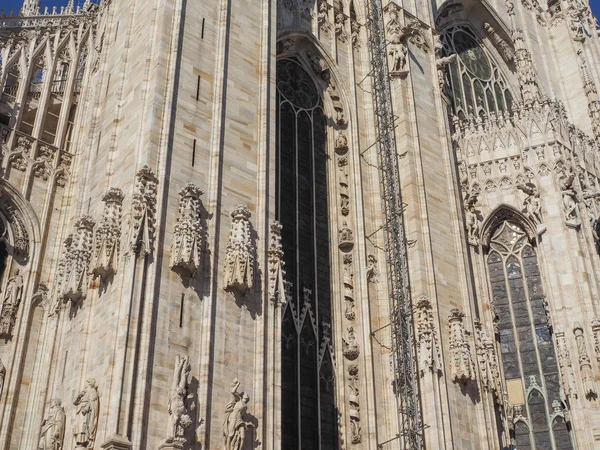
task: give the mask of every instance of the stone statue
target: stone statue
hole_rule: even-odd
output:
[[[185,403],[189,386],[189,379],[191,368],[188,361],[188,356],[180,356],[178,355],[176,359],[172,383],[169,393],[168,407],[169,421],[166,442],[180,441],[185,443],[184,430],[190,427],[192,422],[187,410]]]
[[[232,384],[232,391],[233,399],[227,405],[225,411],[225,419],[223,423],[224,446],[224,450],[240,450],[243,448],[246,436],[246,429],[255,427],[251,422],[247,422],[244,418],[247,412],[247,405],[249,401],[249,396],[243,392],[237,392],[240,385],[239,379],[235,378]]]
[[[577,210],[576,193],[573,187],[573,182],[575,177],[574,173],[569,176],[560,179],[561,185],[562,197],[563,203],[563,207],[565,214],[566,220],[571,222],[577,220]]]
[[[77,414],[74,433],[76,449],[93,448],[97,430],[99,406],[99,396],[97,390],[97,385],[95,379],[88,379],[86,387],[78,394],[73,403],[77,408],[76,414]]]
[[[479,220],[476,213],[475,208],[478,198],[477,192],[472,194],[467,194],[465,198],[465,203],[466,225],[468,236],[468,241],[470,244],[475,246],[479,244]]]
[[[525,183],[517,184],[517,188],[526,194],[527,196],[524,201],[524,211],[532,221],[538,225],[542,223],[541,204],[540,194],[536,186],[530,182]]]
[[[23,278],[20,274],[19,269],[16,269],[14,275],[9,279],[6,287],[4,296],[3,300],[5,305],[10,305],[15,306],[19,305],[22,296],[23,286]]]
[[[63,447],[64,437],[66,416],[60,399],[55,398],[50,400],[50,404],[45,417],[42,422],[40,440],[38,446],[38,450],[62,450]]]
[[[406,71],[407,53],[408,52],[406,46],[402,43],[397,44],[391,44],[389,54],[391,56],[390,73],[393,74],[398,74],[402,73]]]

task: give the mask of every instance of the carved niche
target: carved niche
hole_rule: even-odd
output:
[[[64,248],[63,255],[59,263],[56,283],[58,296],[59,300],[76,302],[85,297],[87,292],[88,274],[88,269],[92,253],[93,235],[93,228],[96,222],[88,215],[82,217],[75,222],[74,231],[64,242]]]
[[[138,256],[144,256],[152,252],[154,248],[157,193],[157,188],[158,180],[155,174],[148,166],[145,166],[137,172],[132,200],[132,222],[130,238],[129,242],[131,251]]]
[[[251,225],[249,219],[251,216],[250,210],[245,206],[238,206],[231,212],[232,222],[232,226],[226,251],[225,264],[225,277],[224,284],[226,289],[237,291],[244,295],[253,287],[255,250],[251,235]]]
[[[180,197],[179,210],[177,220],[174,231],[173,242],[171,249],[171,254],[170,269],[180,271],[192,278],[200,266],[200,255],[202,243],[202,231],[200,209],[200,197],[204,192],[192,183],[187,183],[179,192]]]
[[[475,380],[475,368],[471,353],[467,330],[465,329],[463,321],[465,314],[455,308],[451,312],[449,316],[450,334],[450,371],[454,380],[464,382],[471,380]]]
[[[95,235],[95,247],[92,264],[91,264],[93,276],[98,277],[105,281],[116,273],[120,249],[123,194],[121,190],[117,188],[111,188],[104,196],[102,200],[104,204],[103,214]]]

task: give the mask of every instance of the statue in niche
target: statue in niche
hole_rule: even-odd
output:
[[[399,43],[390,45],[390,49],[389,53],[391,60],[390,75],[397,75],[402,74],[406,72],[406,67],[407,57],[408,51],[406,47],[403,43]]]
[[[23,278],[20,274],[20,270],[16,269],[14,274],[8,281],[3,299],[3,305],[18,306],[21,300],[23,288]]]
[[[192,425],[192,420],[189,415],[186,407],[185,402],[188,397],[189,380],[191,369],[189,362],[188,356],[180,356],[178,355],[176,359],[172,383],[169,393],[168,407],[169,421],[167,437],[165,441],[167,443],[176,441],[185,442],[185,438],[183,437],[184,431]]]
[[[77,407],[76,414],[75,432],[74,433],[76,449],[93,448],[97,430],[99,406],[99,397],[97,389],[97,385],[95,379],[88,379],[86,383],[86,387],[79,393],[73,403]]]
[[[524,201],[524,211],[531,220],[538,225],[542,224],[541,203],[540,194],[536,186],[530,182],[525,183],[517,184],[517,188],[526,194],[527,196]]]
[[[224,447],[225,450],[240,450],[243,448],[246,436],[246,429],[255,427],[252,423],[245,420],[249,398],[248,394],[238,391],[240,383],[236,377],[233,382],[231,391],[233,398],[227,405],[225,409],[225,419],[223,423]]]
[[[38,450],[62,450],[64,441],[64,437],[66,416],[61,400],[57,398],[50,399],[50,404],[45,417],[42,422],[40,439],[38,446]]]

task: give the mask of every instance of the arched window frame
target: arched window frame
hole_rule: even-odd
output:
[[[532,313],[532,300],[547,299],[546,290],[547,284],[544,279],[542,261],[538,244],[538,233],[535,225],[518,211],[507,205],[501,205],[486,218],[481,227],[481,242],[484,250],[481,254],[490,302],[491,319],[496,328],[498,319],[497,298],[494,291],[489,259],[493,253],[500,254],[493,244],[494,237],[498,234],[509,224],[516,225],[522,233],[524,241],[519,252],[523,254],[525,247],[530,247],[535,257],[537,274],[542,291],[542,297],[532,297],[526,271],[526,264],[523,259],[532,255],[519,257],[519,271],[525,293],[528,316],[528,327],[535,336],[534,341],[538,374],[535,380],[525,375],[522,360],[521,340],[516,338],[518,334],[510,281],[508,270],[511,251],[502,257],[503,279],[506,289],[510,316],[514,350],[517,357],[518,373],[523,391],[524,402],[519,405],[509,405],[507,398],[498,402],[503,405],[505,422],[503,432],[508,434],[510,429],[510,440],[517,450],[524,448],[529,450],[535,448],[536,438],[535,425],[532,421],[530,401],[536,394],[544,400],[545,423],[552,450],[563,450],[566,440],[574,449],[573,436],[565,425],[564,405],[561,400],[562,396],[557,394],[548,399],[546,375],[552,375],[551,370],[541,358],[539,330]],[[502,330],[498,326],[496,337],[496,348],[502,385],[505,392],[509,390],[507,383],[505,362],[502,351],[503,345],[509,345],[511,342],[502,342]],[[551,325],[546,323],[549,339],[545,340],[552,343],[553,354],[557,377],[553,384],[560,386],[560,369],[558,369],[558,349]],[[530,444],[523,444],[524,440],[523,427],[519,428],[519,422],[525,425]],[[548,315],[544,319],[549,320]],[[562,433],[559,437],[557,433]]]
[[[445,57],[457,54],[456,60],[448,64],[444,70],[452,100],[453,113],[462,119],[472,116],[485,116],[500,111],[509,112],[514,101],[519,99],[518,92],[511,83],[510,70],[503,61],[495,56],[493,50],[488,47],[481,34],[468,21],[456,21],[444,27],[440,32],[440,39],[443,46],[442,52]],[[487,59],[489,63],[490,73],[487,78],[479,77],[474,73],[474,68],[467,65],[456,51],[456,47],[449,34],[453,37],[460,32],[470,36]],[[481,86],[483,97],[478,102],[476,89],[477,85]],[[465,78],[469,83],[469,89],[465,89]],[[461,93],[458,97],[457,92]]]

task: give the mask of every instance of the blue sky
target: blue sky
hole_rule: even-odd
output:
[[[16,9],[20,8],[22,4],[22,0],[0,0],[0,8],[7,10],[11,8],[15,8]],[[67,3],[67,0],[42,0],[43,7],[48,6],[48,7],[64,5]],[[592,10],[597,17],[600,17],[600,0],[589,0]],[[75,0],[76,5],[77,3],[83,4],[83,0]]]

